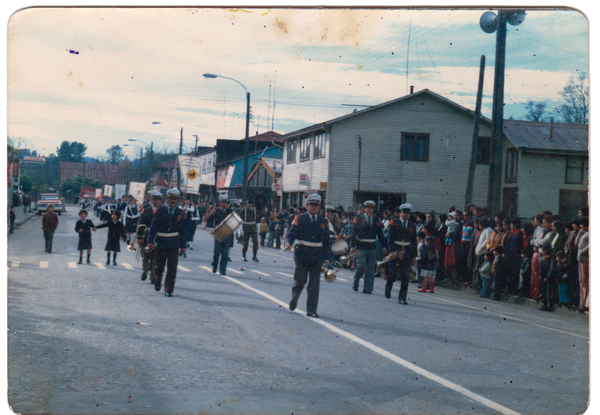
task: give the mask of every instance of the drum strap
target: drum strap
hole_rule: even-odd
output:
[[[177,237],[179,236],[179,232],[165,233],[157,232],[156,236],[161,237]]]
[[[320,242],[312,242],[300,240],[296,240],[297,244],[306,246],[311,247],[322,247],[324,243]]]
[[[363,242],[372,243],[376,242],[376,239],[362,239],[356,238],[358,241]]]

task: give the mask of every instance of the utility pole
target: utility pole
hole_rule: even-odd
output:
[[[362,139],[361,135],[357,135],[358,139],[359,158],[358,161],[358,180],[357,193],[355,203],[355,205],[359,203],[360,191],[361,168],[361,164],[362,146]]]
[[[183,129],[181,126],[180,133],[180,142],[179,155],[183,154],[182,153],[183,137]]]
[[[473,190],[476,165],[477,152],[481,110],[484,79],[485,63],[485,56],[483,54],[480,61],[480,68],[478,88],[474,121],[474,127],[472,141],[472,147],[465,196],[465,207],[473,202]]]

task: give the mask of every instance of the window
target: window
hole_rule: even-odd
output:
[[[308,136],[300,139],[300,161],[306,161],[310,159],[310,136]]]
[[[583,184],[584,172],[584,158],[580,157],[566,157],[566,169],[565,184]]]
[[[325,133],[320,133],[322,134],[315,135],[314,138],[314,143],[313,158],[315,159],[320,158],[324,158],[325,156]]]
[[[290,140],[289,142],[288,140],[287,153],[287,163],[295,163],[296,161],[296,150],[298,141],[296,140]]]
[[[490,164],[490,137],[478,137],[477,142],[476,164]]]
[[[428,161],[428,150],[429,134],[402,133],[401,142],[401,160]]]
[[[510,148],[506,150],[506,160],[505,183],[517,183],[518,165],[518,150],[515,148]]]
[[[588,195],[587,191],[565,190],[559,190],[559,215],[567,221],[575,219],[577,216],[579,209],[584,206],[588,206]]]

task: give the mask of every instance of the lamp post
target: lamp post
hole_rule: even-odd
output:
[[[244,156],[243,175],[242,198],[242,202],[246,203],[247,193],[248,159],[249,147],[249,128],[250,106],[250,94],[244,85],[240,82],[232,78],[227,77],[219,75],[209,73],[205,73],[202,75],[206,78],[213,79],[218,77],[231,80],[237,83],[243,87],[246,92],[246,98],[247,102],[246,115],[245,138],[244,145]]]
[[[153,160],[153,142],[150,143],[150,148],[149,165],[150,175],[150,184],[151,186],[152,178],[152,172],[153,168],[152,164]],[[138,142],[143,144],[147,147],[149,147],[147,143],[143,141],[135,139],[128,139],[128,141],[133,142]],[[143,166],[143,160],[142,162],[142,168]]]
[[[182,126],[181,128],[179,127],[174,124],[171,125],[177,126],[175,127],[179,130],[180,130],[180,140],[179,155],[183,154],[182,153],[183,135],[183,130]],[[155,125],[161,124],[163,122],[157,121],[153,121],[152,124]]]
[[[493,99],[492,110],[492,127],[490,145],[491,154],[488,193],[488,205],[491,211],[493,212],[501,209],[502,197],[502,191],[501,187],[502,177],[502,149],[503,127],[504,82],[505,70],[506,38],[506,24],[517,25],[521,24],[525,17],[525,11],[521,10],[515,10],[499,9],[497,17],[493,12],[485,12],[480,19],[480,26],[483,31],[487,33],[492,33],[497,30],[496,37],[495,65]]]
[[[140,171],[144,170],[143,169],[143,148],[134,144],[123,144],[123,147],[130,146],[134,146],[140,150]],[[138,180],[141,180],[141,172],[138,176]],[[127,141],[137,141],[135,140],[131,140],[131,139]]]

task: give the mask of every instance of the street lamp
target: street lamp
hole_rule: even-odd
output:
[[[243,175],[242,198],[242,202],[246,203],[247,193],[248,159],[249,147],[249,128],[250,106],[250,94],[244,85],[240,82],[232,78],[227,77],[219,75],[209,73],[205,73],[202,75],[206,78],[213,79],[218,77],[231,80],[237,83],[243,87],[246,92],[247,105],[246,112],[245,140],[244,145],[244,156]]]
[[[153,159],[153,142],[151,142],[150,145],[149,167],[150,169],[150,181],[151,183],[153,165],[152,167]],[[128,141],[141,143],[148,147],[147,143],[143,141],[135,139],[128,139]],[[143,169],[143,158],[142,160],[142,171]]]
[[[182,152],[183,134],[183,129],[182,127],[180,128],[174,124],[171,125],[173,125],[180,130],[180,144],[179,153],[181,156]],[[152,124],[155,125],[161,124],[163,122],[157,121],[153,121]],[[129,140],[132,141],[136,141],[134,140]]]

